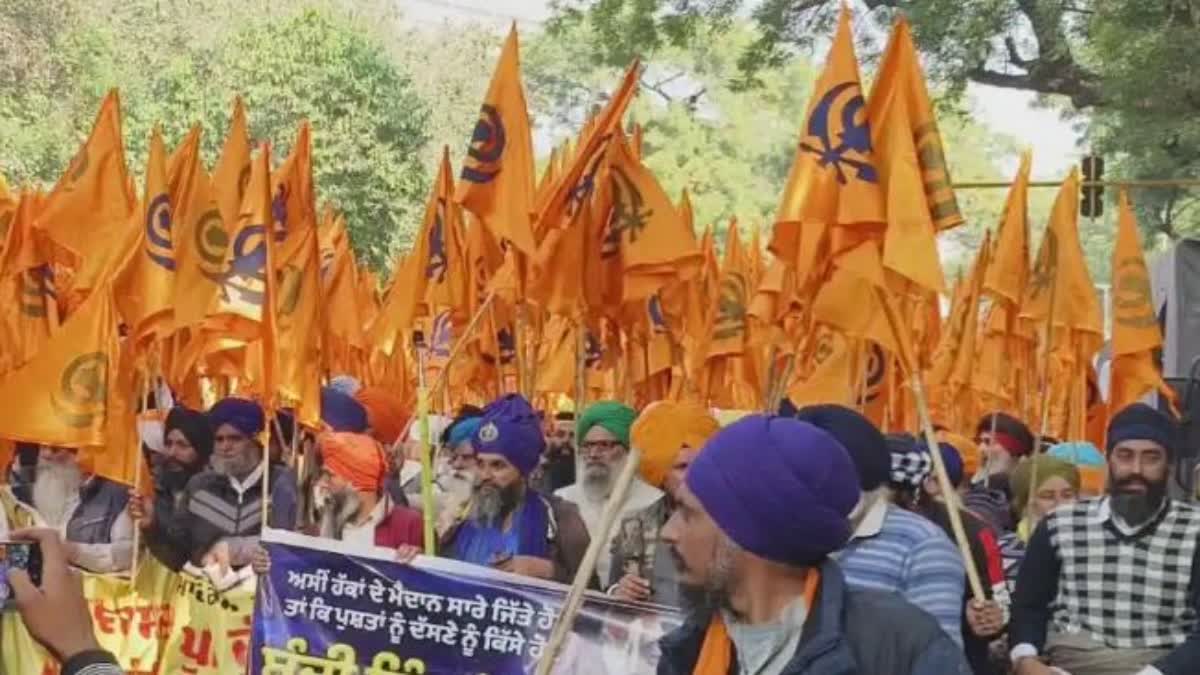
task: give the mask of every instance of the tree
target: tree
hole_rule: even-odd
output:
[[[1192,177],[1200,164],[1200,131],[1193,121],[1200,112],[1200,72],[1186,66],[1194,61],[1191,47],[1200,39],[1200,9],[1188,2],[1147,2],[1143,0],[901,0],[858,0],[855,5],[861,56],[870,63],[896,13],[901,6],[910,19],[930,73],[950,98],[963,92],[968,82],[1038,92],[1049,103],[1090,124],[1080,130],[1093,150],[1108,156],[1109,175],[1135,179]],[[550,30],[562,33],[583,22],[594,23],[596,40],[583,47],[595,58],[607,64],[625,64],[632,55],[711,40],[709,26],[733,27],[738,16],[749,13],[760,30],[759,37],[740,52],[738,82],[740,87],[760,86],[764,73],[784,65],[828,35],[842,0],[575,0],[559,0]],[[1141,225],[1149,234],[1171,239],[1200,232],[1200,211],[1195,190],[1159,189],[1140,193],[1137,201]]]
[[[46,49],[23,60],[0,59],[0,170],[17,182],[54,182],[87,131],[99,99],[110,86],[121,87],[128,163],[133,174],[140,175],[152,125],[161,123],[168,140],[178,140],[197,122],[204,128],[204,154],[211,167],[223,139],[234,94],[242,94],[248,104],[252,136],[272,143],[277,162],[288,152],[299,121],[307,117],[313,124],[315,175],[319,199],[333,202],[344,211],[359,257],[380,269],[390,264],[395,249],[411,240],[422,211],[429,178],[425,172],[430,105],[419,96],[406,68],[389,53],[375,27],[388,16],[383,3],[367,0],[322,3],[285,0],[268,5],[215,0],[180,3],[120,0],[52,0],[49,10],[30,0],[0,8],[0,20],[10,18],[20,30],[2,34],[14,44],[43,45]]]

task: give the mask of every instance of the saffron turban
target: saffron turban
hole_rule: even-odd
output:
[[[830,434],[812,424],[788,418],[755,414],[744,418],[718,431],[701,450],[686,473],[686,484],[719,528],[743,549],[761,558],[799,567],[815,565],[845,545],[852,532],[849,515],[861,496],[854,464],[842,445]]]
[[[599,426],[613,434],[622,445],[628,447],[630,443],[630,429],[637,415],[635,411],[630,407],[615,401],[600,401],[588,407],[578,421],[578,430],[580,437],[585,436],[594,426]]]
[[[472,437],[472,444],[477,453],[499,454],[507,460],[523,475],[528,475],[538,464],[545,445],[540,418],[526,399],[517,394],[509,394],[489,404],[485,409],[479,428]]]
[[[363,433],[368,427],[368,421],[367,412],[363,405],[356,400],[352,396],[332,387],[323,387],[320,394],[321,412],[321,420],[334,432],[340,432]]]
[[[223,425],[228,424],[247,436],[254,436],[263,432],[265,425],[265,418],[263,408],[257,403],[248,399],[229,397],[217,402],[208,412],[208,418],[214,431]]]
[[[630,432],[631,443],[643,452],[639,468],[641,475],[646,482],[660,488],[683,447],[699,450],[720,428],[719,423],[706,408],[698,404],[687,402],[658,401],[647,406],[633,423]]]
[[[347,481],[356,491],[376,493],[384,483],[387,471],[387,461],[383,450],[377,441],[363,434],[334,432],[328,432],[318,435],[318,445],[324,467],[335,475]]]
[[[399,441],[407,426],[410,414],[400,398],[385,388],[372,386],[360,388],[354,397],[366,411],[367,422],[376,440],[389,446]]]

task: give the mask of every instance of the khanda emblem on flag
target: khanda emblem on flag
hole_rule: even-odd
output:
[[[60,379],[58,390],[51,395],[51,405],[64,424],[73,428],[85,428],[94,424],[97,418],[104,414],[107,391],[108,364],[106,355],[100,351],[78,355],[66,367]]]
[[[425,272],[426,278],[437,283],[444,283],[448,267],[445,242],[445,211],[447,207],[445,199],[439,197],[429,240],[429,255]]]
[[[194,235],[194,244],[199,256],[205,276],[211,279],[218,277],[223,264],[229,243],[229,239],[219,209],[213,208],[206,211],[200,216],[196,225],[193,229]]]
[[[570,191],[566,210],[568,216],[573,217],[583,208],[587,200],[595,190],[595,178],[603,158],[603,153],[597,153],[581,176],[578,182]]]
[[[167,194],[160,194],[153,199],[146,211],[145,233],[146,237],[145,251],[151,261],[169,271],[174,271],[176,267],[174,258],[171,235],[172,223],[169,200]]]
[[[613,204],[604,238],[601,247],[601,258],[608,258],[619,254],[621,237],[628,231],[630,244],[636,242],[638,234],[646,227],[649,219],[653,214],[653,209],[645,209],[644,198],[633,182],[621,168],[613,166],[611,179]]]
[[[834,166],[839,184],[848,183],[847,170],[853,170],[857,179],[873,183],[878,183],[878,175],[871,160],[872,147],[870,137],[870,129],[865,112],[865,102],[858,82],[843,82],[831,88],[816,104],[808,121],[805,138],[800,145],[800,150],[816,155],[820,167]]]
[[[1151,286],[1144,264],[1139,257],[1129,257],[1120,261],[1113,275],[1114,281],[1113,296],[1114,314],[1113,319],[1122,325],[1132,328],[1144,329],[1157,325],[1158,320],[1154,313]]]
[[[1036,300],[1054,284],[1057,273],[1058,250],[1059,244],[1056,232],[1052,229],[1047,229],[1044,236],[1045,238],[1040,250],[1038,258],[1031,273],[1030,286],[1030,300]]]
[[[21,285],[20,312],[25,316],[32,318],[42,318],[47,316],[48,310],[48,303],[56,301],[55,291],[53,285],[53,271],[47,263],[23,271],[20,277]]]
[[[931,120],[914,130],[914,144],[917,149],[919,165],[923,174],[924,190],[930,206],[931,216],[935,222],[935,227],[940,230],[947,226],[961,221],[961,214],[953,189],[939,131],[935,122]]]
[[[461,179],[474,183],[483,184],[491,182],[501,172],[500,162],[506,146],[506,133],[503,121],[495,107],[488,104],[481,105],[480,117],[473,132],[468,150],[468,157],[473,162],[465,163],[460,174]]]
[[[746,304],[748,292],[747,281],[742,274],[735,272],[730,272],[721,280],[716,319],[713,332],[713,338],[718,340],[732,338],[744,334],[746,327]]]
[[[887,367],[887,360],[884,352],[878,344],[871,342],[867,351],[867,362],[864,377],[864,387],[857,403],[861,406],[876,401],[882,393]]]

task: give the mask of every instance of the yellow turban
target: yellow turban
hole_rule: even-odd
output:
[[[936,436],[938,442],[948,444],[957,450],[963,462],[964,476],[969,479],[977,473],[980,467],[981,455],[978,445],[966,437],[947,431],[939,431]]]
[[[661,487],[680,450],[685,447],[699,450],[721,426],[708,410],[699,404],[688,402],[657,401],[647,406],[632,425],[630,436],[632,445],[640,449],[643,454],[640,469],[643,479],[652,486]]]

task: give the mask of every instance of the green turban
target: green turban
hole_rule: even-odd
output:
[[[578,432],[581,438],[587,434],[593,427],[600,426],[615,436],[628,449],[630,442],[630,429],[637,415],[633,409],[616,401],[600,401],[587,408],[578,422]]]
[[[1065,480],[1077,491],[1080,486],[1080,476],[1077,467],[1066,461],[1047,455],[1037,455],[1031,458],[1022,459],[1013,472],[1010,483],[1013,495],[1013,510],[1019,514],[1025,508],[1031,493],[1035,493],[1038,487],[1051,477],[1059,477]],[[1036,462],[1038,486],[1031,486],[1033,467]]]

